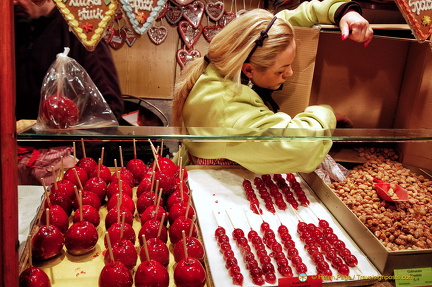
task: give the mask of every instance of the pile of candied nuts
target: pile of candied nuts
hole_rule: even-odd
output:
[[[329,186],[352,211],[381,242],[390,251],[427,249],[432,247],[432,180],[412,172],[397,161],[397,156],[393,149],[379,148],[358,148],[359,155],[366,158],[366,162],[352,169],[344,181],[334,182]],[[374,177],[394,184],[399,184],[409,192],[409,201],[403,202],[387,202],[378,197],[373,185]]]

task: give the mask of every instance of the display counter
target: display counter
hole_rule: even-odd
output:
[[[239,166],[207,166],[191,165],[186,167],[188,174],[188,185],[199,231],[197,236],[203,243],[206,255],[203,264],[207,273],[205,286],[228,286],[234,284],[214,233],[219,226],[225,229],[243,278],[244,286],[258,286],[249,272],[247,261],[243,257],[242,249],[233,236],[234,229],[242,229],[246,235],[253,229],[264,237],[261,227],[262,223],[269,223],[271,229],[275,231],[277,240],[282,244],[282,238],[277,232],[279,226],[286,226],[306,267],[305,272],[296,269],[297,265],[287,260],[293,272],[291,277],[298,281],[304,272],[309,280],[318,279],[318,284],[344,286],[361,286],[378,284],[383,281],[392,285],[405,282],[394,278],[394,273],[404,269],[430,269],[432,260],[432,250],[428,247],[422,250],[385,251],[386,249],[349,209],[316,173],[293,175],[309,202],[295,208],[285,199],[286,207],[272,211],[266,209],[264,197],[260,197],[258,185],[254,185],[254,180],[269,176],[251,172]],[[328,141],[334,143],[330,153],[334,160],[349,170],[353,170],[371,159],[358,149],[391,150],[397,155],[394,159],[404,165],[407,160],[412,166],[412,160],[404,155],[404,151],[419,148],[432,151],[432,129],[337,129],[324,136],[302,136],[302,130],[289,131],[282,129],[272,129],[264,132],[256,129],[229,130],[220,128],[196,128],[188,130],[174,127],[137,127],[121,126],[117,127],[86,130],[55,131],[51,133],[41,132],[29,127],[20,132],[17,137],[18,145],[70,145],[74,142],[99,143],[116,147],[129,145],[148,146],[150,142],[165,148],[165,157],[172,159],[182,144],[189,142],[227,142],[259,144],[280,141],[299,142]],[[321,275],[298,230],[300,221],[317,226],[321,220],[328,222],[338,237],[356,257],[359,263],[350,266],[348,274],[340,274],[335,266],[331,266],[332,276],[326,277]],[[106,248],[100,238],[98,246],[94,252],[87,255],[73,256],[64,248],[60,256],[36,264],[46,271],[51,279],[61,286],[83,282],[96,282],[103,267]],[[415,172],[420,170],[425,181],[432,181],[432,157],[426,152],[420,166],[415,166]],[[251,181],[262,211],[258,213],[250,203],[244,185],[245,180]],[[264,286],[274,286],[284,284],[285,277],[276,271],[278,281],[272,283],[264,282]],[[430,189],[423,216],[429,216],[432,200]],[[171,253],[170,274],[170,286],[175,286],[173,280],[174,265]],[[20,271],[28,265],[28,257],[21,256]],[[139,213],[135,215],[137,233],[141,227]],[[290,174],[281,174],[282,178],[294,189],[288,181]],[[105,228],[102,224],[98,227],[98,233],[103,236]],[[272,256],[271,261],[277,271],[278,261]],[[288,247],[283,246],[283,252],[287,257]],[[118,151],[111,158],[118,158]],[[273,251],[267,246],[268,255]],[[168,242],[171,251],[174,246]],[[134,273],[140,264],[138,260]],[[432,239],[425,235],[428,242]],[[273,173],[270,178],[276,178]],[[150,158],[148,164],[154,160]],[[36,223],[33,232],[37,229]]]

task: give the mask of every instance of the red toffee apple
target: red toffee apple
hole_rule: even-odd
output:
[[[42,104],[42,120],[48,127],[58,129],[65,129],[77,125],[79,122],[79,110],[76,104],[70,99],[64,96],[58,95],[51,95],[44,100]]]
[[[149,258],[157,261],[166,267],[169,263],[169,257],[170,253],[168,248],[166,244],[161,239],[157,238],[151,238],[146,240],[147,250]],[[141,261],[145,261],[147,259],[147,255],[144,246],[142,246],[140,250],[139,256]]]
[[[43,260],[49,259],[57,255],[62,251],[64,244],[64,237],[62,233],[56,226],[52,225],[42,225],[39,229],[35,234],[32,239],[32,257],[36,259]]]
[[[107,263],[113,261],[119,261],[123,263],[130,269],[134,268],[136,264],[138,256],[137,250],[133,243],[130,241],[126,239],[121,239],[111,245],[111,248],[114,259],[110,258],[111,253],[107,251],[104,258],[106,264]]]
[[[100,177],[108,184],[110,183],[111,177],[112,176],[111,171],[108,167],[104,165],[101,165],[97,167],[97,168],[90,172],[88,176],[91,178],[92,177]]]
[[[143,192],[153,192],[152,187],[152,183],[151,174],[147,174],[140,182],[137,187],[136,194],[137,198],[139,198]]]
[[[71,168],[70,168],[64,173],[63,178],[64,179],[68,180],[74,184],[75,186],[79,187],[82,185],[83,187],[88,179],[87,171],[84,168],[76,166]],[[78,174],[78,178],[77,176]]]
[[[111,183],[116,182],[119,180],[118,176],[118,172],[120,175],[120,179],[124,182],[122,183],[127,184],[131,187],[134,187],[135,183],[135,180],[133,175],[130,171],[125,168],[121,168],[117,170],[119,171],[113,173],[110,181]]]
[[[84,205],[81,207],[83,208],[78,208],[75,212],[73,216],[73,223],[75,223],[81,221],[88,221],[94,225],[96,228],[100,223],[100,215],[98,210],[92,206],[90,205]],[[81,217],[81,210],[82,209],[82,220]]]
[[[105,198],[107,193],[107,185],[104,179],[100,177],[92,177],[85,183],[84,187],[83,185],[84,190],[90,191],[98,195],[99,198],[102,202]]]
[[[75,198],[75,190],[74,186],[75,186],[71,181],[64,179],[57,181],[51,185],[50,189],[50,193],[53,194],[58,194],[61,196],[69,198],[72,200],[76,199]]]
[[[206,278],[206,274],[205,270],[200,261],[192,257],[188,257],[180,260],[174,268],[174,280],[177,287],[201,287],[205,285]]]
[[[188,256],[195,258],[202,262],[204,260],[205,252],[202,243],[197,238],[193,237],[185,237],[183,240],[183,238],[177,242],[174,246],[173,251],[174,258],[176,262],[179,262],[181,259],[186,257],[185,250],[185,244],[186,246]]]
[[[146,260],[141,263],[138,267],[135,274],[135,287],[147,287],[151,286],[160,287],[169,287],[169,275],[167,269],[160,263],[154,260]]]
[[[170,224],[172,224],[178,217],[182,216],[186,216],[189,218],[193,218],[194,214],[195,216],[195,211],[193,207],[187,202],[180,202],[173,204],[173,205],[169,210],[168,221],[169,219]]]
[[[64,194],[56,193],[50,193],[49,196],[49,201],[51,204],[52,205],[57,205],[59,206],[66,212],[67,216],[70,216],[72,212],[73,208],[73,202],[68,196],[67,198]],[[51,207],[48,205],[48,201],[45,201],[45,207],[47,208]]]
[[[121,239],[126,239],[130,241],[134,244],[135,244],[136,240],[136,235],[135,231],[131,225],[127,223],[113,223],[107,231],[109,235],[111,243],[112,244],[113,244]],[[106,236],[105,236],[104,240],[104,244],[105,248],[108,248],[108,244]]]
[[[97,161],[90,157],[82,157],[76,164],[76,166],[84,168],[89,176],[90,172],[97,168]]]
[[[172,193],[176,188],[176,180],[174,175],[168,172],[166,172],[162,170],[155,172],[155,182],[159,180],[159,189],[162,189],[162,193],[167,196],[168,195]]]
[[[156,205],[152,205],[148,207],[147,207],[145,211],[141,213],[140,217],[141,221],[142,224],[151,219],[155,219],[160,220],[164,217],[164,223],[165,225],[167,221],[166,220],[168,214],[162,206]]]
[[[141,182],[142,179],[146,173],[148,169],[146,164],[145,164],[143,160],[135,158],[128,161],[126,168],[127,169],[133,174],[136,184],[137,183]]]
[[[108,200],[115,195],[120,193],[120,185],[119,181],[115,182],[112,182],[108,185],[107,189],[107,193],[106,193]],[[132,187],[127,184],[122,183],[121,189],[122,193],[129,195],[131,198],[133,195],[133,191]]]
[[[89,205],[94,207],[95,209],[99,210],[101,206],[101,202],[99,197],[98,196],[98,195],[93,192],[85,190],[81,192],[82,196],[82,205]],[[73,206],[75,210],[79,208],[80,201],[77,199],[73,202]]]
[[[188,194],[185,192],[178,189],[172,193],[168,198],[166,202],[166,206],[167,210],[170,210],[174,204],[181,202],[185,202],[188,203],[190,198]]]
[[[98,286],[101,287],[131,287],[133,284],[133,277],[129,269],[122,262],[118,261],[113,261],[115,262],[110,262],[106,264],[103,268],[99,277]]]
[[[194,237],[197,237],[197,230],[196,226],[192,220],[192,219],[188,218],[184,216],[181,216],[178,218],[170,225],[169,230],[169,237],[172,244],[175,244],[182,239],[182,232],[183,230],[185,232],[188,236],[192,227],[192,234],[190,234]]]
[[[124,208],[128,209],[133,215],[135,212],[135,203],[131,196],[128,195],[123,193],[121,198],[121,202],[120,207],[122,208]],[[112,196],[108,201],[107,206],[107,210],[109,210],[113,208],[117,208],[118,206],[118,201],[119,201],[117,196]]]
[[[46,225],[47,221],[46,212],[49,212],[49,220],[50,224],[55,226],[64,234],[67,230],[69,226],[69,218],[63,208],[58,205],[51,205],[41,216],[41,224]]]
[[[142,237],[144,234],[147,239],[154,238],[158,238],[164,242],[165,244],[168,240],[168,233],[167,229],[165,225],[161,224],[161,221],[160,221],[156,219],[150,219],[143,224],[139,232],[138,237],[141,247],[143,244]],[[160,235],[159,232],[159,228],[160,230]]]
[[[136,206],[137,210],[138,214],[142,214],[148,207],[153,205],[158,201],[156,193],[152,191],[146,191],[142,193],[137,198]]]
[[[95,247],[97,243],[98,239],[98,233],[96,227],[91,223],[87,221],[79,221],[81,222],[74,223],[68,230],[65,235],[65,245],[68,252],[73,255],[82,255],[91,252]]]
[[[19,287],[50,287],[51,285],[50,279],[44,271],[38,267],[30,266],[21,273],[19,277]]]
[[[105,227],[107,231],[111,225],[115,223],[119,223],[121,220],[124,214],[125,219],[125,223],[127,223],[131,225],[133,225],[133,220],[134,218],[131,212],[127,209],[123,207],[119,211],[117,207],[110,209],[107,213],[105,219]]]

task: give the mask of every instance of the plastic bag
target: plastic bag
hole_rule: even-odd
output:
[[[114,126],[118,126],[118,122],[112,111],[94,83],[83,67],[73,59],[67,56],[69,52],[69,48],[65,48],[64,52],[57,55],[56,59],[49,69],[43,81],[41,92],[41,97],[37,122],[35,126],[35,130],[81,129]]]

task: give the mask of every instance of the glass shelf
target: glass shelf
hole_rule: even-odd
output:
[[[337,142],[425,142],[432,141],[432,129],[350,129],[320,130],[313,134],[310,130],[294,129],[246,129],[224,128],[212,128],[204,127],[194,128],[164,127],[150,127],[121,126],[117,127],[72,130],[38,131],[30,128],[18,134],[17,137],[18,142],[23,141],[72,141],[81,139],[90,140],[106,140],[115,141],[120,140],[125,141],[134,140],[162,140],[185,141],[300,141],[329,140]]]

